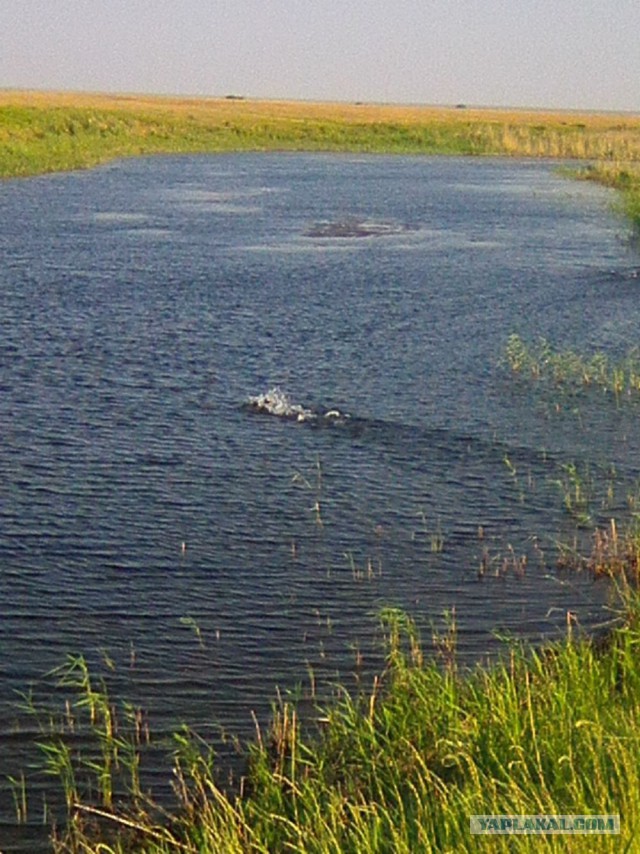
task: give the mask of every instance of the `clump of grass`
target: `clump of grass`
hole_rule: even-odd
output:
[[[527,343],[518,334],[513,334],[509,337],[505,350],[505,363],[512,373],[533,381],[548,382],[558,387],[574,391],[582,389],[594,388],[613,395],[618,401],[625,397],[636,397],[640,391],[640,351],[633,349],[622,359],[615,361],[602,352],[596,352],[588,356],[579,353],[571,349],[562,350],[554,349],[545,338],[540,338],[535,344]]]
[[[322,515],[322,511],[324,499],[323,492],[323,474],[321,461],[317,458],[314,474],[309,478],[300,472],[296,472],[292,478],[292,483],[304,489],[313,497],[314,501],[313,505],[309,510],[314,513],[315,524],[320,528],[324,527],[324,523]]]
[[[420,511],[417,515],[419,515],[422,521],[422,529],[420,533],[428,543],[429,549],[432,554],[441,554],[445,548],[445,537],[442,528],[441,521],[438,517],[435,523],[429,521],[424,511]],[[415,539],[417,532],[413,532],[412,538]]]
[[[483,579],[489,577],[504,578],[510,575],[521,578],[526,575],[529,558],[526,553],[517,553],[511,544],[507,544],[506,549],[498,550],[492,554],[489,547],[485,545],[482,550],[477,572],[478,578]]]
[[[565,510],[577,520],[578,524],[585,525],[591,521],[590,507],[593,488],[592,478],[588,469],[582,472],[574,462],[561,464],[561,476],[553,482],[561,491]]]
[[[636,653],[640,637],[640,601],[630,586],[625,600],[626,618],[614,627],[605,645],[577,635],[574,619],[568,619],[566,640],[538,650],[512,645],[496,666],[465,671],[457,666],[455,615],[450,613],[443,632],[435,632],[433,654],[428,655],[414,623],[404,613],[388,608],[380,615],[386,639],[387,667],[366,692],[351,698],[343,689],[327,707],[318,711],[317,729],[301,725],[295,706],[282,701],[275,707],[271,729],[258,735],[248,750],[248,774],[239,793],[224,793],[214,781],[214,758],[210,748],[184,732],[176,741],[172,775],[178,803],[173,813],[164,813],[134,797],[134,805],[95,806],[81,791],[75,790],[66,835],[56,843],[58,852],[241,852],[306,851],[341,852],[476,852],[477,840],[469,835],[470,814],[621,814],[621,837],[598,837],[598,851],[631,850],[640,817],[640,732],[636,708],[640,689],[640,667]],[[492,852],[538,851],[542,840],[534,837],[492,837]],[[548,851],[593,851],[593,838],[548,837],[544,844]]]
[[[32,694],[24,695],[21,707],[36,723],[38,734],[36,742],[43,758],[42,773],[58,781],[68,814],[73,815],[85,802],[95,809],[113,809],[118,797],[125,795],[132,808],[144,801],[139,773],[141,752],[151,739],[143,711],[125,702],[116,705],[111,700],[104,679],[93,677],[84,656],[69,656],[65,663],[48,675],[53,681],[53,693],[66,699],[58,715],[37,706]],[[11,781],[17,810],[21,821],[26,822],[30,816],[26,785],[23,778]],[[49,814],[50,808],[47,804],[44,812]],[[51,814],[55,816],[55,807],[51,807]]]
[[[626,591],[630,588],[636,589],[640,584],[640,518],[634,514],[626,525],[621,526],[614,518],[606,525],[598,527],[594,530],[589,547],[584,551],[566,547],[561,550],[560,566],[574,570],[587,570],[596,576],[606,576]]]

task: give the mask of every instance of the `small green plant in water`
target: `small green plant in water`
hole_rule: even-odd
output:
[[[26,778],[22,771],[18,777],[9,776],[7,779],[10,785],[13,799],[16,817],[18,824],[25,824],[28,820],[28,804]]]
[[[562,492],[564,506],[567,512],[577,520],[579,524],[586,525],[591,521],[590,510],[590,505],[592,489],[592,480],[588,469],[581,473],[575,463],[566,463],[561,466],[562,476],[554,482]]]
[[[205,648],[205,644],[200,627],[197,622],[194,618],[189,616],[185,616],[180,618],[180,623],[186,627],[191,629],[194,633],[198,641],[200,648],[203,649]]]
[[[324,527],[322,515],[322,506],[321,502],[323,490],[323,476],[321,459],[317,458],[315,468],[315,473],[313,477],[314,482],[298,471],[292,477],[292,483],[302,487],[312,493],[315,500],[313,506],[309,509],[315,514],[315,524],[320,528]]]
[[[441,554],[444,550],[445,542],[445,538],[443,533],[440,519],[438,518],[434,527],[431,527],[423,510],[417,515],[421,516],[423,532],[429,543],[431,553],[436,554]]]

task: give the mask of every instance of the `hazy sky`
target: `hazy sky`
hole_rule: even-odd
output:
[[[271,98],[400,102],[640,110],[640,0],[0,0],[0,87],[208,95],[232,94]]]

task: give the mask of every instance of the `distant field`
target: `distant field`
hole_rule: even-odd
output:
[[[117,157],[159,153],[288,150],[423,154],[496,155],[573,159],[590,162],[586,177],[608,183],[625,191],[627,211],[637,219],[640,215],[640,115],[628,114],[509,110],[250,100],[236,97],[204,99],[15,91],[0,91],[0,177],[16,177],[55,171],[90,167]]]

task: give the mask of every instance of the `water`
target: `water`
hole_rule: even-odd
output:
[[[600,621],[604,585],[555,571],[554,540],[574,535],[557,483],[564,463],[574,463],[605,491],[615,466],[616,497],[594,511],[605,517],[624,505],[625,490],[639,478],[635,406],[614,407],[597,394],[574,399],[537,392],[509,377],[499,363],[508,335],[545,336],[557,346],[624,354],[635,342],[638,319],[638,255],[625,239],[626,226],[611,213],[608,190],[559,178],[551,164],[498,160],[244,154],[131,160],[88,172],[3,183],[0,189],[0,551],[0,776],[18,773],[33,735],[15,707],[15,690],[43,689],[42,675],[72,654],[83,653],[97,670],[109,656],[126,697],[145,706],[153,729],[163,734],[185,720],[206,736],[218,721],[242,735],[252,732],[252,709],[265,721],[276,686],[291,690],[313,668],[319,680],[379,666],[375,616],[382,604],[406,608],[423,628],[455,606],[462,655],[473,660],[496,649],[494,630],[538,640],[561,631],[570,610],[585,627]],[[278,385],[305,413],[338,409],[344,418],[299,421],[253,412],[246,402]],[[28,845],[14,823],[7,787],[0,799],[0,847]]]

